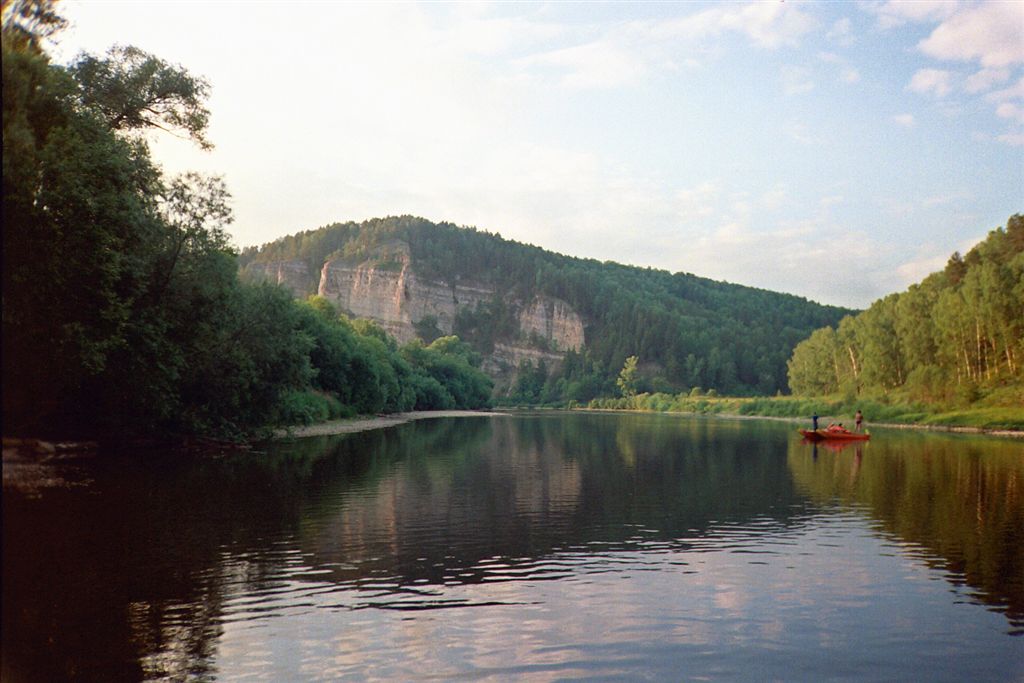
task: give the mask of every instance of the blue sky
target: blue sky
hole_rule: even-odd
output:
[[[100,53],[114,43],[137,45],[210,80],[211,137],[217,148],[207,154],[165,135],[152,138],[154,153],[170,173],[190,169],[223,175],[234,197],[233,239],[242,247],[334,222],[406,213],[468,225],[567,254],[679,271],[800,295],[824,303],[862,307],[939,269],[954,250],[964,251],[1024,207],[1024,2],[483,3],[90,2],[61,3],[72,24],[54,50],[62,61],[82,50]]]

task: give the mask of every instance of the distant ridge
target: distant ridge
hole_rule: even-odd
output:
[[[455,333],[486,357],[485,368],[496,378],[501,392],[533,391],[537,399],[580,400],[615,392],[615,379],[628,356],[639,358],[639,390],[676,392],[698,387],[735,395],[770,394],[786,390],[786,363],[795,345],[821,326],[834,325],[852,310],[813,303],[804,298],[695,276],[561,255],[480,230],[406,216],[333,224],[245,249],[239,257],[243,278],[278,282],[301,297],[319,293],[350,315],[373,319],[401,341]],[[520,387],[528,375],[536,386]]]

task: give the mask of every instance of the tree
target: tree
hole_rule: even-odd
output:
[[[305,259],[314,273],[333,254],[352,259],[354,263],[378,261],[398,240],[408,246],[409,266],[421,281],[491,290],[492,295],[474,305],[456,304],[451,330],[480,353],[493,354],[496,345],[519,345],[530,339],[521,329],[521,311],[535,303],[535,297],[557,298],[569,305],[584,322],[587,354],[602,367],[600,377],[573,377],[569,364],[553,364],[543,395],[551,398],[557,390],[565,401],[571,392],[616,392],[615,382],[627,355],[643,356],[651,374],[650,385],[678,391],[698,384],[721,392],[772,393],[784,387],[785,363],[796,343],[818,327],[837,323],[846,310],[818,305],[796,297],[706,280],[687,274],[629,267],[563,256],[505,240],[474,229],[434,223],[410,215],[355,223],[337,224],[282,239],[244,257],[248,268],[283,259]],[[415,324],[422,338],[429,339],[434,333],[429,316]],[[510,384],[516,384],[516,369],[510,368]],[[536,346],[550,351],[545,339]]]
[[[424,343],[429,344],[443,335],[443,331],[438,327],[438,318],[434,315],[426,315],[414,324],[417,335]]]
[[[888,390],[902,385],[905,379],[905,373],[900,340],[895,328],[897,317],[896,309],[899,295],[892,294],[876,302],[867,310],[855,318],[857,341],[861,352],[863,381],[867,385]]]
[[[626,358],[623,366],[620,372],[616,383],[622,395],[627,398],[636,395],[638,379],[637,376],[637,369],[638,357],[634,355]]]
[[[80,56],[70,69],[71,73],[81,86],[79,97],[82,105],[99,113],[113,130],[137,130],[156,128],[178,135],[180,131],[204,149],[211,149],[212,145],[205,135],[210,115],[205,103],[210,87],[206,80],[192,75],[181,66],[173,66],[163,60],[132,46],[115,46],[102,58],[87,54]]]
[[[790,389],[794,394],[813,395],[826,395],[838,391],[842,375],[839,368],[839,351],[834,329],[830,327],[817,329],[808,339],[797,344],[788,363],[788,381]]]
[[[11,49],[3,44],[3,217],[4,221],[3,280],[4,407],[9,429],[41,422],[69,407],[77,411],[76,400],[84,384],[105,370],[110,353],[123,346],[151,264],[149,246],[161,228],[154,198],[163,192],[158,173],[142,148],[116,136],[100,119],[75,105],[75,85],[61,69],[50,66],[45,55]]]
[[[147,147],[134,134],[148,127],[183,127],[200,145],[205,145],[204,89],[182,69],[173,69],[131,47],[113,51],[105,61],[83,56],[71,70],[51,65],[39,46],[39,32],[28,38],[22,33],[59,26],[47,2],[4,3],[3,59],[3,292],[3,397],[6,429],[39,433],[201,432],[236,435],[274,420],[282,392],[308,382],[308,340],[296,328],[291,301],[268,290],[239,288],[235,258],[223,229],[231,220],[228,194],[222,180],[190,174],[166,181],[149,158]],[[118,114],[109,103],[119,98],[126,104]]]
[[[16,50],[40,52],[40,41],[55,34],[67,26],[67,21],[55,11],[55,0],[2,0],[2,20],[4,45]]]
[[[1024,348],[1024,221],[1017,215],[1009,217],[1006,229],[997,228],[964,256],[954,253],[943,270],[932,274],[905,292],[881,298],[857,316],[844,317],[834,335],[831,328],[821,328],[795,347],[789,366],[790,385],[795,393],[824,394],[839,389],[848,392],[863,390],[884,395],[896,390],[914,399],[935,403],[955,401],[968,404],[984,393],[1019,383],[1022,373],[1020,361]],[[825,380],[830,362],[835,368],[835,383]]]

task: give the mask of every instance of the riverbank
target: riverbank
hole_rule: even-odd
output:
[[[642,394],[630,397],[594,399],[585,408],[653,412],[773,418],[791,418],[799,421],[809,420],[811,415],[819,415],[822,420],[852,423],[854,414],[859,410],[863,412],[866,422],[874,425],[971,433],[993,433],[1013,435],[1024,433],[1024,409],[1007,402],[997,405],[978,405],[961,408],[942,408],[926,405],[867,399],[774,397],[725,397],[706,395],[699,396],[656,394]]]
[[[939,425],[915,423],[865,422],[865,428],[869,430],[873,427],[892,429],[912,430],[985,435],[1024,439],[1024,430],[1019,430],[950,425]],[[768,420],[807,425],[810,421],[810,417],[797,417],[719,412],[633,410],[629,409],[574,408],[579,412],[618,413],[650,413],[670,415],[701,416],[746,420]]]
[[[359,432],[385,428],[421,419],[449,417],[504,416],[514,414],[515,410],[503,411],[482,411],[450,410],[446,411],[422,411],[376,416],[366,416],[302,426],[276,432],[274,438],[300,438],[312,436],[325,436]],[[873,422],[866,423],[866,428],[882,428],[986,435],[1024,439],[1024,431],[1020,430],[952,425],[942,425],[915,423],[883,422]],[[690,416],[706,415],[713,417],[750,420],[769,420],[786,422],[794,424],[803,424],[809,422],[809,417],[800,417],[733,413],[727,412],[665,411],[589,408],[575,407],[565,412],[596,413],[633,413],[640,412]]]
[[[390,427],[422,419],[454,417],[489,417],[507,415],[507,413],[491,411],[453,410],[441,410],[439,411],[416,411],[384,415],[356,417],[282,429],[275,432],[274,438],[300,438],[314,436],[325,436],[359,432]]]
[[[872,427],[891,429],[912,430],[986,435],[1016,438],[1024,438],[1024,431],[994,428],[989,428],[949,425],[938,425],[914,423],[866,422],[863,427],[869,431]],[[717,413],[713,417],[756,420],[771,420],[806,425],[810,422],[810,417],[785,417],[750,414],[739,414]],[[671,413],[675,414],[697,415],[700,413]]]

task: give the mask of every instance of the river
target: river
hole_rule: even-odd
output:
[[[3,680],[694,680],[1024,680],[1024,444],[1012,439],[876,429],[870,442],[834,449],[802,443],[793,425],[772,421],[643,414],[546,413],[424,420],[371,432],[273,442],[261,451],[213,457],[147,452],[58,463],[57,484],[37,491],[3,491]]]

